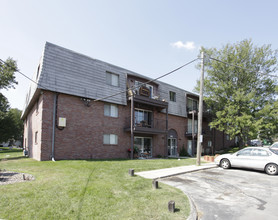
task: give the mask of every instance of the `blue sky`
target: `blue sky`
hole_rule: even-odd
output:
[[[46,1],[34,0],[2,0],[0,18],[1,23],[0,46],[0,58],[6,60],[9,56],[18,61],[19,70],[31,78],[35,72],[46,41],[53,43],[89,56],[153,78],[160,76],[198,57],[200,46],[220,48],[227,43],[235,43],[245,39],[251,39],[255,45],[260,46],[271,43],[273,49],[278,49],[278,31],[277,27],[278,17],[278,0],[235,0],[231,1],[225,0],[195,1],[179,0],[66,0],[50,0]],[[195,68],[196,62],[161,80],[186,90],[192,91],[201,72]],[[25,101],[25,96],[30,84],[29,80],[16,73],[18,84],[15,89],[0,90],[8,99],[12,107],[22,109]]]

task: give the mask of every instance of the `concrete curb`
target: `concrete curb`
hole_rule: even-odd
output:
[[[140,172],[136,172],[135,175],[137,175],[147,179],[153,179],[157,180],[174,176],[189,173],[204,170],[214,168],[218,167],[217,166],[216,164],[208,164],[206,165],[196,166],[194,165],[178,167],[162,169],[158,170],[144,171]]]
[[[194,170],[190,170],[176,173],[167,175],[161,177],[155,178],[153,179],[157,179],[157,180],[166,178],[171,177],[178,175],[189,173],[195,172],[199,171],[204,170],[215,168],[219,167],[216,165],[212,166],[204,167],[206,166],[202,167],[199,167],[201,168]]]
[[[174,172],[167,174],[162,174],[161,176],[154,178],[150,178],[150,175],[148,175],[148,177],[139,173],[135,173],[138,175],[144,178],[152,179],[154,180],[158,180],[158,181],[163,179],[179,175],[189,173],[205,170],[214,168],[219,167],[215,164],[206,164],[208,165],[190,167],[186,170],[181,171],[178,169]],[[187,197],[189,201],[190,207],[190,212],[188,218],[187,216],[187,220],[198,220],[199,218],[197,208],[194,202],[191,198],[187,193],[183,192]],[[143,172],[142,172],[140,173],[145,173]],[[156,175],[155,175],[153,176],[158,176]]]
[[[198,214],[197,209],[195,204],[189,195],[185,193],[185,194],[188,198],[190,205],[190,213],[187,219],[188,220],[198,220]]]

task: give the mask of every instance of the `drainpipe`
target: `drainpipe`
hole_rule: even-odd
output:
[[[53,162],[55,162],[54,155],[55,139],[55,129],[56,125],[55,127],[56,123],[56,107],[57,101],[56,103],[57,97],[57,93],[55,93],[54,96],[53,111],[53,123],[52,130],[53,128],[52,133],[52,151],[51,158]]]

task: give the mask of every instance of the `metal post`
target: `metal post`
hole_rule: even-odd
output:
[[[200,86],[199,104],[198,122],[198,128],[197,145],[197,156],[196,165],[200,166],[201,164],[201,152],[202,144],[201,146],[202,138],[202,128],[203,110],[203,93],[204,75],[204,52],[201,52],[201,69]]]
[[[167,159],[169,155],[168,154],[168,107],[166,107],[166,133],[164,138],[165,140],[164,139],[165,143],[164,141],[166,151],[166,155]]]
[[[195,153],[195,116],[193,115],[197,112],[194,110],[193,110],[188,113],[192,114],[192,151],[194,155]]]
[[[133,93],[130,98],[131,100],[131,127],[130,125],[131,129],[131,159],[133,159],[134,155],[134,104]]]

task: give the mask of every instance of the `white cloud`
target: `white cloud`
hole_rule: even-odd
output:
[[[180,49],[193,50],[196,48],[195,43],[192,41],[188,41],[184,43],[182,41],[178,41],[174,43],[171,43],[171,45],[172,47]]]

